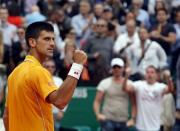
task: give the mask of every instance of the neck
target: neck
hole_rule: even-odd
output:
[[[29,53],[29,55],[31,55],[35,57],[41,64],[46,60],[46,57],[42,57],[35,52],[36,51],[30,50]]]
[[[133,37],[134,33],[128,33],[129,38],[130,37]]]
[[[114,80],[117,81],[118,81],[122,80],[122,76],[120,75],[118,76],[114,76]]]
[[[165,21],[163,22],[161,22],[160,25],[163,26],[168,22]]]
[[[152,85],[157,82],[153,80],[149,81],[147,81],[148,84]]]

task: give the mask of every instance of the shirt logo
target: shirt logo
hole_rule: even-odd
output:
[[[79,73],[75,71],[74,74],[76,75],[80,74]]]

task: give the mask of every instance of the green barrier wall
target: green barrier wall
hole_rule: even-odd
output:
[[[80,129],[77,131],[100,131],[98,122],[96,120],[95,115],[93,111],[93,104],[94,98],[96,94],[96,88],[94,87],[81,87],[76,89],[74,93],[73,97],[65,113],[64,117],[62,121],[62,127],[72,128],[76,127],[76,129]],[[128,131],[134,131],[134,128],[132,128]]]
[[[76,88],[75,92],[71,101],[69,105],[68,106],[67,110],[65,113],[64,117],[62,121],[62,126],[65,127],[71,127],[69,128],[76,127],[82,127],[86,128],[86,127],[91,129],[91,131],[96,131],[99,126],[96,120],[93,110],[93,103],[96,92],[96,90],[94,87],[90,88],[91,87],[86,88],[80,87],[81,88]],[[85,128],[84,130],[86,130]]]

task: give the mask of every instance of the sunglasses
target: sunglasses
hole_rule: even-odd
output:
[[[106,27],[106,25],[100,24],[95,25],[98,27]]]

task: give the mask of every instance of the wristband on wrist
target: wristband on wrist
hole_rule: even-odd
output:
[[[83,65],[75,63],[73,63],[69,72],[68,75],[73,77],[77,79],[79,79],[82,71],[83,69]]]

